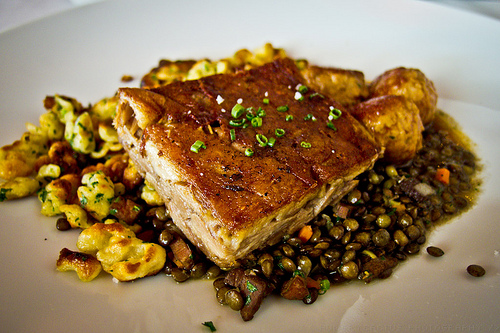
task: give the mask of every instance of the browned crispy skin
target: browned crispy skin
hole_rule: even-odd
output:
[[[292,60],[281,59],[256,69],[232,75],[216,75],[199,80],[172,84],[154,89],[149,92],[121,88],[121,94],[145,93],[155,114],[150,114],[143,135],[143,140],[153,142],[165,157],[182,170],[197,199],[230,229],[237,230],[271,212],[301,198],[326,182],[343,177],[377,154],[376,148],[359,123],[346,112],[335,122],[336,132],[326,126],[330,106],[341,108],[338,104],[327,98],[318,97],[309,98],[311,90],[302,102],[294,99],[295,89],[302,79]],[[242,105],[246,107],[262,108],[267,112],[261,127],[236,128],[236,140],[231,143],[229,121],[233,119],[230,111],[239,98],[243,99]],[[260,147],[256,139],[256,134],[263,134],[268,138],[275,137],[275,128],[282,128],[286,135],[277,139],[274,147]],[[190,151],[191,145],[198,140],[203,141],[207,148],[195,153]],[[249,158],[236,147],[252,148],[255,153]],[[277,112],[277,106],[288,105],[289,112]],[[294,121],[284,121],[288,114],[293,115]],[[308,114],[313,115],[317,120],[304,120]],[[269,105],[262,104],[267,92]],[[217,96],[221,96],[225,101],[218,105]],[[302,142],[310,143],[310,148],[301,147]]]

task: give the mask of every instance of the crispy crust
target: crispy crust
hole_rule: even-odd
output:
[[[234,74],[210,76],[196,81],[178,82],[151,90],[124,88],[119,90],[120,102],[115,122],[122,144],[145,175],[164,199],[176,223],[193,243],[198,246],[213,260],[223,266],[231,266],[248,252],[265,244],[274,242],[287,233],[292,232],[310,220],[332,201],[337,200],[354,185],[353,178],[372,166],[378,155],[376,144],[360,123],[346,112],[333,121],[337,131],[326,127],[331,106],[341,109],[340,105],[327,98],[318,96],[310,89],[301,101],[296,99],[296,87],[304,82],[293,60],[279,59],[274,62],[251,70]],[[230,126],[231,109],[241,97],[243,107],[263,108],[266,114],[260,127],[236,128]],[[275,137],[275,128],[284,129],[286,135],[277,138],[274,147],[260,147],[255,134],[263,134],[268,138]],[[207,147],[198,153],[191,152],[190,147],[197,140],[203,141]],[[243,150],[250,147],[255,153],[252,157],[246,157]],[[288,105],[288,112],[277,112],[277,106]],[[231,140],[230,129],[235,129],[236,139]],[[294,121],[285,121],[286,115],[293,115]],[[302,142],[310,143],[310,148],[303,148]],[[310,113],[315,119],[304,120]],[[269,104],[262,103],[265,97],[269,100]]]

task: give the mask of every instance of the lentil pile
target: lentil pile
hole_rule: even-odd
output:
[[[474,153],[451,140],[448,130],[433,124],[424,133],[424,146],[412,161],[401,167],[377,163],[374,168],[360,175],[358,185],[335,207],[330,206],[308,225],[294,235],[290,235],[274,246],[255,251],[241,261],[241,267],[225,272],[211,262],[186,239],[172,221],[164,207],[153,207],[146,211],[140,221],[143,231],[137,236],[144,240],[157,242],[168,250],[175,241],[192,261],[186,270],[178,267],[171,251],[163,272],[179,283],[192,279],[212,279],[217,301],[241,313],[243,320],[251,320],[265,297],[273,292],[291,300],[301,300],[306,304],[311,304],[336,284],[357,279],[366,283],[376,279],[384,279],[389,277],[398,263],[419,252],[426,241],[429,231],[435,226],[469,209],[474,203],[479,183],[475,176],[480,167]],[[429,253],[435,257],[443,254],[431,248]],[[442,176],[442,169],[448,170],[449,174]],[[130,197],[137,202],[141,199]]]

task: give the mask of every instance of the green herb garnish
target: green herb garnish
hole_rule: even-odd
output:
[[[234,120],[230,120],[229,123],[230,126],[237,127],[241,127],[245,124],[246,120],[245,118],[241,118],[241,119]]]
[[[232,109],[231,114],[233,117],[234,118],[239,118],[244,113],[245,109],[241,104],[235,104]]]
[[[276,137],[283,137],[285,134],[285,130],[280,128],[276,128],[278,129],[275,129],[275,133]]]
[[[267,145],[270,147],[274,147],[276,140],[276,139],[271,137],[271,138],[268,139],[268,141]]]
[[[304,85],[300,85],[298,88],[298,90],[301,94],[305,94],[308,90],[308,87]]]
[[[257,133],[256,138],[260,146],[263,147],[267,146],[268,142],[268,141],[267,137],[262,134],[258,134]]]
[[[328,289],[330,288],[330,281],[328,279],[324,279],[320,281],[320,289],[319,294],[325,294]]]
[[[331,121],[330,121],[328,122],[327,123],[327,127],[335,131],[337,130],[337,129]]]
[[[256,286],[252,284],[248,279],[246,282],[246,286],[248,290],[252,293],[258,290]]]
[[[306,148],[311,148],[312,144],[311,146],[311,143],[310,143],[303,141],[300,143],[301,147]]]
[[[207,327],[209,328],[211,332],[215,332],[216,330],[216,329],[212,321],[206,321],[208,322],[203,322],[202,325]]]
[[[262,125],[262,118],[258,116],[257,116],[252,119],[251,118],[251,123],[253,127],[261,127]]]
[[[331,105],[328,119],[330,120],[334,120],[339,118],[342,114],[341,110],[337,109],[332,106]]]
[[[199,153],[200,149],[206,149],[206,145],[202,141],[198,140],[191,146],[190,150],[195,153]]]
[[[12,189],[7,188],[3,188],[1,189],[0,190],[0,202],[1,202],[7,199],[6,194],[12,190]],[[46,197],[46,192],[45,190],[45,195],[43,197],[42,202],[44,202]]]

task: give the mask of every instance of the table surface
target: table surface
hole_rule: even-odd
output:
[[[91,3],[105,0],[0,0],[0,32],[4,31],[29,22],[35,20],[66,10],[79,6],[91,4]],[[425,1],[437,3],[439,4],[473,12],[500,20],[500,0],[490,0],[486,1],[480,0],[425,0]]]

